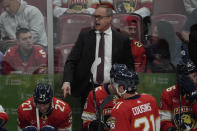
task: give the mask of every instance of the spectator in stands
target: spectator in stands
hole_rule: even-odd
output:
[[[19,28],[21,29],[17,30],[16,35],[17,40],[16,41],[17,45],[8,49],[5,55],[3,62],[3,73],[6,74],[42,74],[47,72],[47,54],[44,49],[40,46],[38,45],[34,45],[32,37],[32,34],[29,29],[25,28]]]
[[[34,43],[45,46],[47,46],[47,38],[45,30],[45,27],[44,18],[42,14],[39,10],[39,9],[33,6],[27,4],[25,1],[21,0],[0,0],[0,4],[3,6],[4,10],[1,15],[0,18],[0,28],[1,36],[3,40],[9,40],[9,42],[15,42],[16,40],[16,35],[15,35],[17,28],[23,27],[28,28],[29,28],[32,34]]]
[[[131,41],[131,50],[134,60],[135,71],[138,72],[144,72],[146,67],[146,53],[144,45],[139,41],[137,37],[138,37],[137,30],[137,21],[131,16],[126,16],[126,18],[124,18],[128,24],[129,25],[124,28],[127,28],[123,31],[121,32],[128,34],[129,37]]]
[[[191,13],[194,12],[196,10],[197,6],[197,1],[195,0],[183,0],[183,1],[187,15],[193,14]]]
[[[128,36],[116,31],[111,28],[112,17],[113,13],[112,14],[112,9],[105,5],[101,5],[97,7],[97,8],[94,14],[95,22],[94,29],[84,30],[79,34],[77,41],[71,51],[70,55],[69,55],[64,67],[64,75],[62,89],[64,96],[71,93],[72,90],[72,95],[81,98],[81,104],[83,108],[86,98],[88,94],[91,89],[91,82],[90,84],[91,72],[93,75],[93,80],[95,84],[99,85],[109,83],[110,75],[109,75],[112,64],[118,63],[122,64],[126,64],[130,68],[134,68],[132,55],[131,54],[130,40],[129,40]],[[103,52],[101,53],[101,49],[99,49],[99,46],[107,42],[103,48]],[[99,75],[104,77],[99,80]],[[105,41],[100,43],[100,39]],[[103,67],[99,72],[100,66]],[[100,55],[103,53],[105,55]]]
[[[62,14],[67,13],[83,13],[92,14],[94,13],[96,8],[97,8],[97,6],[101,4],[106,5],[113,9],[113,0],[83,0],[53,0],[53,7],[54,11],[53,12],[55,17],[59,18]],[[116,12],[113,10],[114,14]]]
[[[3,107],[2,106],[1,104],[0,106],[0,131],[7,131],[7,130],[3,128],[4,126],[7,122],[9,118],[8,119],[8,114],[5,112]]]
[[[115,0],[114,3],[115,7],[115,11],[118,13],[134,13],[138,14],[144,18],[151,15],[152,13],[152,0],[137,0],[139,1],[135,0],[137,1],[133,0]]]
[[[54,16],[58,18],[65,13],[82,13],[93,14],[95,10],[96,9],[92,8],[87,7],[88,1],[86,0],[69,0],[71,1],[67,0],[53,0],[53,10]]]
[[[187,15],[187,20],[185,24],[184,29],[182,33],[184,37],[185,40],[188,41],[189,41],[189,35],[191,26],[197,23],[197,1],[195,0],[183,0],[183,1]]]
[[[152,72],[174,72],[174,69],[180,60],[181,58],[181,45],[182,45],[181,41],[178,41],[173,26],[169,22],[165,21],[159,21],[155,27],[154,28],[151,41],[151,45],[147,47],[147,56],[149,67],[148,66],[149,70],[151,67]]]

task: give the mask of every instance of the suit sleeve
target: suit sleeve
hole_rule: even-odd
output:
[[[134,65],[134,61],[131,50],[131,43],[130,45],[131,42],[127,36],[126,39],[124,43],[125,47],[125,51],[124,49],[125,53],[124,57],[126,57],[125,61],[125,65],[126,64],[128,68],[135,70]]]
[[[73,78],[74,72],[76,68],[78,63],[79,63],[82,51],[83,46],[83,42],[82,37],[83,37],[83,33],[81,32],[79,35],[79,36],[76,43],[75,42],[75,46],[72,49],[70,55],[68,57],[67,61],[65,63],[64,67],[64,71],[63,82],[72,82],[73,80]]]

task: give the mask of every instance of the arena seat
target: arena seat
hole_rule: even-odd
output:
[[[55,53],[55,64],[54,62],[55,68],[55,73],[62,73],[64,69],[64,65],[67,58],[73,46],[76,41],[81,30],[88,28],[92,28],[94,20],[92,16],[88,14],[64,14],[59,18],[57,26],[57,30],[58,34],[57,39],[58,37],[58,43],[56,47],[55,48],[54,55]]]
[[[171,23],[173,25],[176,32],[181,32],[185,23],[187,19],[188,18],[184,15],[180,14],[159,14],[161,15],[156,15],[151,17],[152,25],[151,30],[152,28],[152,32],[155,26],[156,26],[157,22],[162,21],[167,21]]]
[[[65,61],[66,61],[69,54],[71,50],[74,45],[75,44],[61,44],[63,45],[58,45],[55,49],[54,53],[55,57],[54,55],[55,60],[54,58],[55,73],[63,73],[64,69],[64,67]]]
[[[166,14],[173,14],[171,13],[177,14],[181,14],[185,15],[186,14],[185,9],[183,2],[183,0],[153,0],[153,15]]]
[[[143,30],[142,21],[142,17],[140,15],[136,14],[132,13],[134,14],[120,13],[120,14],[118,13],[113,15],[112,26],[118,29],[122,29],[126,31],[127,31],[127,28],[128,24],[127,20],[130,16],[130,19],[133,19],[137,21],[137,40],[141,41],[142,43],[143,39]]]
[[[24,0],[30,5],[32,5],[36,7],[41,11],[44,16],[47,16],[47,0]]]
[[[58,27],[58,44],[70,44],[75,43],[79,34],[81,30],[85,28],[92,27],[93,25],[93,20],[94,20],[91,15],[85,14],[65,14],[61,16],[58,22],[57,29]]]

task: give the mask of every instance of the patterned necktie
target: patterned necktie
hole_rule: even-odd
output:
[[[98,84],[102,84],[102,83],[104,79],[104,42],[105,44],[104,40],[104,36],[105,34],[104,33],[100,33],[101,37],[99,44],[99,48],[98,57],[102,58],[101,59],[101,63],[97,66],[97,72],[96,79],[98,83]]]

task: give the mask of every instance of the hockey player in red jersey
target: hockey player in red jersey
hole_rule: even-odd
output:
[[[0,104],[0,131],[5,131],[7,130],[3,128],[5,124],[6,124],[9,118],[8,119],[8,115],[4,110],[3,108]]]
[[[197,69],[193,62],[191,60],[187,59],[188,60],[185,60],[181,63],[177,65],[177,74],[178,72],[177,84],[174,85],[164,90],[161,95],[161,105],[160,109],[161,123],[161,130],[164,131],[179,131],[177,130],[184,131],[197,131],[197,102],[196,104],[197,96],[197,72],[196,74]]]
[[[128,25],[129,36],[131,40],[131,46],[132,54],[134,59],[135,71],[138,72],[145,72],[146,62],[146,53],[144,45],[139,41],[137,39],[137,21],[132,19],[130,18],[132,17],[128,17],[127,19]]]
[[[113,107],[110,118],[110,131],[140,131],[144,130],[149,131],[159,131],[160,129],[160,123],[159,112],[156,100],[153,96],[146,94],[139,94],[136,92],[138,83],[139,83],[138,75],[133,71],[128,70],[128,68],[124,65],[120,66],[117,66],[114,71],[113,88],[114,86],[116,90],[120,97],[121,97],[125,100],[120,101]]]
[[[144,45],[139,41],[137,21],[136,21],[135,17],[130,16],[126,16],[121,19],[124,19],[122,20],[127,22],[127,27],[126,25],[125,30],[120,30],[124,33],[128,35],[131,41],[131,50],[134,61],[135,69],[136,72],[145,72],[146,66],[146,51]]]
[[[57,98],[53,97],[53,92],[50,85],[46,83],[40,83],[36,85],[36,86],[33,97],[32,97],[28,99],[19,106],[18,111],[18,128],[24,131],[29,131],[35,129],[43,131],[45,130],[49,131],[50,128],[52,130],[51,131],[55,130],[60,131],[71,131],[72,122],[71,109],[68,104],[61,100]]]
[[[85,103],[82,115],[83,125],[83,130],[86,131],[96,131],[98,130],[99,122],[101,122],[100,125],[100,131],[106,130],[105,131],[109,130],[109,119],[111,111],[114,105],[119,101],[119,97],[114,94],[116,94],[116,90],[112,87],[112,83],[110,83],[102,86],[96,87],[94,91],[93,89],[89,94]],[[115,76],[111,76],[111,80],[113,77]],[[113,66],[112,67],[113,69]],[[104,104],[105,103],[107,104]]]
[[[47,61],[48,57],[46,52],[45,51],[42,47],[38,45],[34,45],[32,37],[32,35],[29,29],[25,28],[21,28],[17,30],[16,35],[17,41],[17,45],[8,49],[5,54],[5,56],[2,63],[3,65],[3,73],[6,74],[42,74],[47,72]]]

